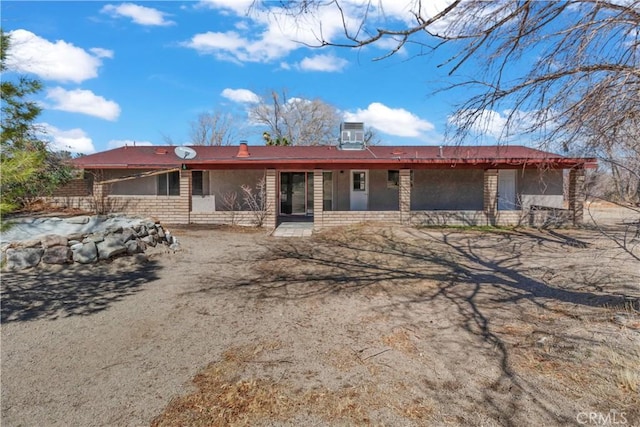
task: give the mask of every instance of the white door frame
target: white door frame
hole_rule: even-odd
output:
[[[369,170],[350,170],[350,211],[364,211],[368,210],[369,179]],[[364,174],[364,188],[358,189],[354,189],[354,174]]]
[[[512,169],[505,169],[503,170],[498,170],[498,210],[517,210],[516,183],[516,170]]]

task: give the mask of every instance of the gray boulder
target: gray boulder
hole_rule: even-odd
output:
[[[146,247],[146,245],[142,242],[138,240],[131,240],[125,243],[127,255],[128,254],[130,255],[143,252]]]
[[[39,239],[27,239],[29,240],[24,240],[16,242],[15,247],[20,248],[37,248],[41,247],[41,240]]]
[[[137,238],[137,235],[134,229],[128,227],[123,229],[121,234],[120,235],[121,241],[123,244],[128,242]]]
[[[138,227],[137,232],[137,236],[142,238],[148,236],[148,230],[146,226],[142,225]]]
[[[97,232],[98,233],[93,233],[88,235],[83,239],[83,243],[85,243],[92,242],[97,244],[98,243],[104,240],[105,237],[103,233]]]
[[[149,235],[147,236],[146,236],[141,239],[145,244],[150,246],[155,247],[157,243],[155,238],[154,235]]]
[[[46,235],[41,239],[41,244],[44,249],[55,246],[65,246],[69,243],[67,237],[61,235],[52,234]]]
[[[34,267],[40,263],[44,250],[41,248],[29,248],[15,249],[11,248],[6,250],[6,268],[10,270],[21,270]]]
[[[54,246],[48,248],[44,250],[42,257],[41,262],[48,264],[65,264],[73,262],[73,252],[69,247],[65,246]]]
[[[78,217],[73,217],[65,219],[65,223],[66,222],[70,224],[86,224],[90,221],[90,217],[88,216],[76,216]]]
[[[98,251],[98,259],[105,260],[127,252],[127,247],[123,245],[120,238],[116,236],[110,235],[106,236],[104,240],[96,244]]]
[[[82,244],[82,246],[74,250],[72,250],[73,254],[73,261],[83,264],[87,264],[92,263],[96,261],[98,257],[98,252],[96,244],[93,242],[89,242]]]

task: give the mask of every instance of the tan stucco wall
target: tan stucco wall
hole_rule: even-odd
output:
[[[376,211],[395,211],[399,210],[399,188],[397,187],[388,188],[387,184],[388,176],[388,170],[370,170],[369,175],[370,184],[369,191],[369,210]]]

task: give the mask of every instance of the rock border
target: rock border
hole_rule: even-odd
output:
[[[136,256],[141,263],[148,260],[145,252],[149,246],[154,247],[161,244],[168,246],[171,250],[176,251],[180,249],[177,239],[157,221],[148,219],[129,226],[118,226],[104,231],[83,234],[77,233],[68,235],[50,234],[29,240],[13,241],[1,247],[1,258],[2,270],[11,271],[17,271],[36,267],[40,265],[91,264],[112,259],[121,256]]]

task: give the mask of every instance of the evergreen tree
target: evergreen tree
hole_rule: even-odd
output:
[[[0,177],[0,214],[4,214],[23,207],[35,197],[48,195],[58,186],[72,178],[72,169],[65,163],[64,157],[49,151],[46,142],[39,138],[35,121],[41,112],[41,108],[30,97],[42,90],[42,83],[38,80],[21,75],[15,82],[4,77],[0,85],[1,116],[0,151],[1,172]],[[7,70],[6,60],[9,53],[10,37],[0,27],[0,72],[4,74]]]

